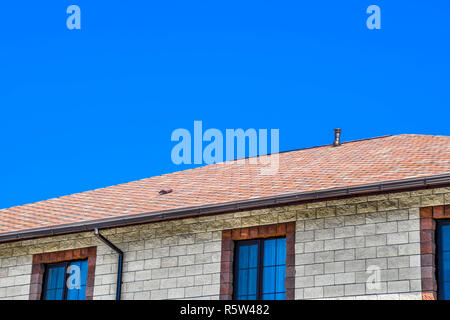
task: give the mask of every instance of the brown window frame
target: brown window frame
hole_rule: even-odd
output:
[[[450,219],[450,205],[443,205],[439,206],[433,206],[420,208],[420,225],[421,257],[421,268],[422,300],[437,300],[438,296],[437,265],[436,266],[437,259],[436,240],[436,229],[437,221],[443,219]]]
[[[93,300],[95,270],[97,250],[97,247],[93,246],[93,247],[52,252],[37,254],[33,254],[31,282],[29,297],[30,300],[41,300],[43,291],[45,269],[47,264],[51,264],[65,262],[81,260],[88,260],[88,271],[86,283],[86,300]]]
[[[295,300],[295,222],[282,223],[269,225],[222,230],[221,272],[220,277],[220,300],[231,300],[233,297],[233,291],[234,253],[235,241],[281,237],[286,237],[286,276],[285,280],[286,296],[286,300]]]

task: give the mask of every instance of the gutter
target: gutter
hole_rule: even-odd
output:
[[[384,192],[396,192],[404,190],[437,187],[450,186],[450,173],[422,177],[388,181],[347,187],[332,188],[316,191],[289,193],[282,195],[216,204],[185,208],[180,208],[155,212],[115,217],[48,227],[38,228],[11,232],[0,234],[0,243],[5,242],[14,241],[82,232],[89,232],[99,228],[111,228],[169,220],[186,218],[206,215],[226,213],[264,208],[272,206],[288,205],[302,202],[361,195]]]
[[[121,294],[122,273],[123,267],[123,252],[102,235],[99,232],[98,228],[94,228],[94,235],[112,249],[118,253],[118,264],[117,279],[116,296],[116,300],[120,300]]]

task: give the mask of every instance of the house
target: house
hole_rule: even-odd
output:
[[[209,165],[105,188],[0,210],[0,298],[8,299],[440,299],[450,298],[449,257],[450,251],[450,189],[450,137],[402,134],[328,145],[280,153],[278,171],[271,175],[260,175],[259,165],[236,161]]]

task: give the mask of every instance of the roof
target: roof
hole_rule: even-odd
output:
[[[209,165],[104,188],[0,210],[0,240],[29,233],[30,238],[34,231],[43,230],[52,235],[55,229],[67,230],[65,226],[76,226],[80,230],[104,221],[116,221],[116,225],[125,224],[135,218],[144,215],[148,217],[158,214],[160,218],[169,218],[183,212],[201,212],[200,208],[224,208],[228,204],[236,204],[235,208],[244,207],[246,203],[268,199],[276,199],[285,195],[295,195],[298,200],[304,195],[330,190],[341,190],[342,188],[363,187],[396,181],[405,181],[428,177],[443,175],[445,179],[439,181],[450,182],[450,136],[405,135],[403,134],[343,143],[337,147],[330,145],[279,153],[279,170],[273,174],[263,174],[261,170],[262,164],[251,164],[234,161]],[[160,189],[174,189],[171,193],[159,195]]]

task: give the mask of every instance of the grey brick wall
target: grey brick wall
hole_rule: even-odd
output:
[[[296,244],[296,299],[323,299],[332,298],[355,299],[380,299],[385,298],[394,299],[398,298],[413,299],[421,299],[420,238],[419,208],[413,208],[350,214],[348,210],[336,211],[336,215],[331,217],[317,218],[317,214],[321,209],[304,209],[300,214],[309,218],[297,221]],[[367,283],[371,275],[378,276],[377,286],[371,286],[372,282]],[[379,210],[386,209],[380,205]]]

